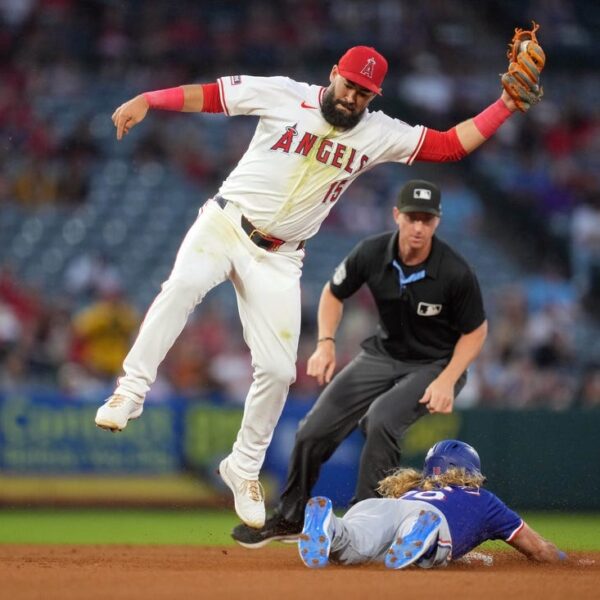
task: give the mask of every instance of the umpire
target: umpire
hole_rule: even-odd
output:
[[[379,315],[378,333],[362,342],[362,351],[331,381],[300,425],[290,460],[288,478],[277,509],[261,529],[253,529],[241,524],[233,530],[232,537],[244,546],[257,548],[273,540],[294,539],[301,532],[305,506],[324,462],[328,460],[342,441],[359,425],[366,437],[360,460],[355,502],[377,496],[376,489],[379,481],[400,464],[400,443],[407,429],[425,413],[452,413],[455,395],[465,386],[467,368],[480,352],[487,334],[487,326],[480,289],[476,276],[464,259],[435,235],[441,216],[441,193],[436,184],[415,179],[402,187],[393,215],[398,229],[361,241],[337,268],[322,292],[318,310],[319,333],[316,350],[308,361],[308,374],[316,377],[320,384],[329,383],[336,366],[335,335],[343,313],[343,303],[365,283],[373,295]]]

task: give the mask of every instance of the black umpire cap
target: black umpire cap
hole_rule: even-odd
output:
[[[413,212],[425,212],[440,217],[442,213],[441,208],[441,192],[436,184],[423,180],[411,180],[404,185],[400,191],[396,205],[399,211],[404,213]]]

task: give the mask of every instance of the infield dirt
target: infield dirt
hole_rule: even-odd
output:
[[[573,553],[566,564],[547,566],[530,563],[514,552],[493,552],[494,566],[453,563],[448,568],[429,571],[413,568],[402,571],[390,571],[379,565],[352,567],[330,566],[321,570],[310,570],[301,563],[294,546],[276,544],[259,550],[247,550],[240,547],[158,546],[136,546],[0,545],[0,600],[31,600],[35,599],[86,600],[225,599],[264,600],[301,599],[405,599],[435,597],[469,599],[557,599],[596,599],[600,597],[600,553]]]

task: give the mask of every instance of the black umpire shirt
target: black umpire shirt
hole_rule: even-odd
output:
[[[415,266],[406,266],[400,260],[398,250],[399,232],[395,231],[371,237],[360,242],[337,268],[330,282],[331,293],[341,301],[353,295],[365,282],[372,293],[379,313],[379,325],[377,334],[363,341],[362,346],[368,352],[388,355],[395,359],[406,361],[425,362],[451,357],[457,341],[462,334],[470,333],[484,322],[485,316],[480,288],[476,276],[466,261],[447,244],[434,236],[431,251],[425,262]]]

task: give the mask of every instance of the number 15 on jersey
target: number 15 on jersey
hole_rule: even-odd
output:
[[[342,193],[349,182],[349,179],[343,179],[345,180],[337,181],[333,182],[328,189],[321,203],[331,202],[332,203],[336,201]]]

